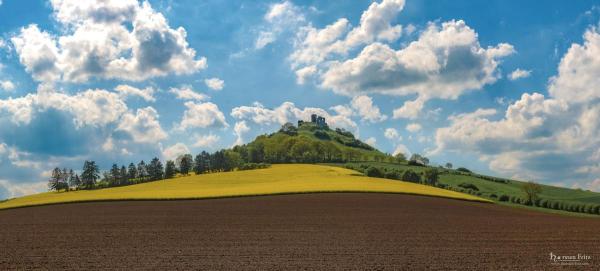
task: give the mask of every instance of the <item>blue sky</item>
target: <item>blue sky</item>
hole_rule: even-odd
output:
[[[98,1],[55,0],[31,2],[4,0],[0,7],[0,199],[46,190],[45,180],[53,166],[79,169],[85,159],[94,159],[104,168],[158,156],[166,160],[184,152],[211,151],[250,141],[259,134],[270,133],[286,121],[294,122],[316,112],[327,116],[332,126],[348,129],[383,151],[426,154],[434,163],[443,164],[448,161],[489,174],[518,178],[564,186],[600,191],[600,144],[598,138],[600,53],[599,23],[600,1],[543,1],[435,1],[413,0],[344,1]]]

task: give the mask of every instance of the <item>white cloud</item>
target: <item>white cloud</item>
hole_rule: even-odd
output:
[[[162,151],[163,158],[166,160],[175,160],[178,156],[191,153],[190,152],[190,151],[186,145],[182,143],[177,143],[173,145],[169,147],[168,147]]]
[[[192,89],[191,86],[182,86],[184,87],[176,88],[172,88],[168,91],[174,94],[175,94],[178,99],[187,100],[203,101],[208,99],[209,98],[207,95],[200,93],[197,92]]]
[[[91,89],[72,95],[50,91],[40,91],[17,98],[9,98],[5,100],[0,99],[0,112],[5,111],[14,124],[28,124],[36,114],[38,112],[43,112],[49,109],[53,109],[70,113],[73,117],[74,124],[79,128],[83,126],[104,126],[110,123],[116,122],[128,109],[124,101],[115,93],[100,89]]]
[[[425,101],[426,99],[422,97],[424,96],[418,96],[420,97],[413,101],[406,101],[403,105],[402,107],[398,108],[393,111],[393,118],[396,119],[400,118],[415,119],[419,117],[424,106]]]
[[[301,85],[305,84],[311,76],[312,77],[317,71],[317,70],[316,66],[312,65],[314,66],[308,66],[300,69],[296,71],[297,83]]]
[[[422,128],[422,126],[420,124],[416,123],[411,123],[406,126],[406,130],[413,133],[420,131]]]
[[[222,112],[221,112],[216,104],[209,102],[204,103],[186,102],[185,105],[187,108],[179,125],[178,129],[184,130],[190,128],[221,128],[228,127],[228,125]]]
[[[48,190],[47,182],[43,182],[27,183],[17,184],[9,182],[5,180],[0,180],[0,190],[3,186],[8,193],[7,198],[14,198],[23,196],[28,195],[44,192]]]
[[[219,142],[220,138],[219,136],[211,134],[207,135],[196,135],[195,139],[195,143],[191,146],[196,147],[207,148],[207,147],[211,148],[212,147]]]
[[[371,98],[365,95],[361,95],[353,98],[351,102],[352,108],[356,110],[359,116],[361,116],[362,120],[369,121],[372,123],[381,122],[387,119],[386,115],[381,114],[379,107],[373,104],[373,102]]]
[[[108,137],[104,143],[102,144],[101,148],[103,151],[108,152],[113,150],[115,146],[114,145],[114,139],[112,137]]]
[[[600,82],[597,77],[600,72],[600,35],[594,27],[586,32],[583,45],[573,44],[562,59],[558,68],[558,74],[550,80],[549,97],[536,93],[526,93],[518,100],[509,105],[502,119],[495,118],[496,111],[492,109],[480,109],[472,113],[458,115],[450,118],[451,124],[447,127],[438,129],[436,133],[436,143],[439,150],[469,152],[479,155],[483,160],[488,162],[491,169],[509,176],[516,176],[549,182],[558,182],[588,183],[598,178],[596,168],[600,168],[600,122],[600,111],[599,94],[595,90]]]
[[[573,44],[561,60],[560,64],[558,68],[559,75],[550,79],[549,93],[557,99],[580,103],[589,101],[600,98],[600,92],[597,87],[600,85],[600,77],[597,75],[600,70],[600,34],[596,28],[587,31],[584,35],[584,45]]]
[[[146,87],[145,89],[141,89],[137,88],[127,85],[118,85],[115,89],[122,97],[135,96],[136,96],[140,97],[146,101],[151,102],[155,102],[156,100],[153,95],[154,95],[155,90],[151,87]]]
[[[370,5],[363,13],[358,26],[354,28],[350,28],[350,24],[347,18],[342,18],[322,29],[317,29],[310,25],[304,26],[298,32],[295,44],[295,50],[290,57],[293,69],[303,66],[308,66],[320,64],[332,56],[339,55],[344,56],[351,50],[361,45],[368,44],[374,42],[392,42],[399,38],[402,32],[402,27],[399,25],[391,25],[393,20],[404,7],[404,0],[384,0],[379,3],[375,2]]]
[[[213,90],[217,90],[218,91],[223,89],[225,84],[224,85],[224,81],[218,78],[211,78],[209,79],[205,79],[204,81],[206,85],[206,86]]]
[[[13,91],[15,88],[15,84],[10,81],[6,80],[4,81],[0,81],[0,89],[7,91]]]
[[[398,132],[395,128],[387,128],[384,133],[384,136],[388,139],[392,140],[401,139],[401,138]]]
[[[432,24],[421,35],[418,40],[411,43],[405,48],[397,51],[384,44],[378,43],[373,43],[365,47],[356,58],[340,62],[333,62],[326,72],[322,75],[322,86],[340,94],[349,95],[360,93],[375,93],[400,96],[412,95],[416,94],[423,99],[435,98],[450,99],[455,99],[466,91],[480,89],[486,84],[495,82],[498,77],[496,70],[498,59],[512,53],[512,46],[504,44],[486,49],[480,47],[476,33],[462,21],[449,21],[439,26]]]
[[[408,148],[404,145],[402,144],[398,144],[395,148],[393,153],[391,154],[396,155],[400,153],[404,154],[407,158],[408,157],[412,154],[411,153]]]
[[[376,138],[374,137],[370,137],[366,139],[365,138],[364,142],[369,145],[373,147],[376,147]]]
[[[236,140],[233,145],[234,146],[243,144],[243,134],[244,134],[251,130],[250,129],[247,125],[245,121],[239,121],[238,123],[237,121],[234,127],[234,135],[236,136]]]
[[[259,35],[255,42],[255,49],[261,49],[268,45],[276,40],[276,36],[275,33],[266,31],[261,31],[259,34]]]
[[[518,68],[518,69],[515,70],[508,75],[509,80],[514,81],[522,78],[526,78],[530,76],[531,75],[531,71],[529,70],[523,70]]]
[[[71,82],[85,82],[92,78],[138,81],[169,74],[190,74],[206,67],[206,58],[197,59],[195,50],[190,48],[186,40],[187,33],[184,28],[171,29],[164,15],[153,10],[148,2],[140,3],[134,0],[120,1],[113,0],[104,1],[53,0],[51,2],[56,21],[64,27],[63,35],[55,37],[39,29],[37,25],[24,26],[18,35],[13,37],[12,41],[22,63],[35,80],[49,82],[60,80]]]
[[[282,1],[282,2],[271,4],[268,11],[263,18],[267,25],[259,33],[254,45],[254,48],[259,50],[272,43],[285,31],[289,31],[305,21],[304,14],[300,8],[289,1]]]
[[[166,138],[167,134],[162,129],[158,120],[159,115],[155,109],[151,107],[145,107],[147,108],[138,109],[135,115],[131,113],[126,113],[119,124],[117,130],[121,130],[130,134],[134,142],[143,143],[156,143]]]
[[[296,107],[294,103],[290,102],[285,102],[273,109],[266,108],[261,104],[257,102],[252,106],[242,106],[233,108],[231,112],[231,116],[239,120],[247,120],[260,125],[271,125],[275,124],[282,125],[288,122],[295,122],[298,120],[309,120],[311,114],[317,114],[326,118],[327,123],[334,128],[342,128],[356,132],[358,131],[358,127],[356,123],[350,119],[349,115],[339,113],[334,116],[325,110],[320,108],[316,108],[306,107],[302,109]]]
[[[415,101],[406,103],[404,107],[395,110],[394,118],[416,118],[423,108],[426,101],[434,98],[445,99],[456,99],[466,92],[482,89],[485,85],[493,83],[501,76],[497,68],[502,58],[514,53],[512,45],[503,43],[485,48],[480,45],[477,33],[461,20],[441,23],[430,23],[428,27],[420,33],[416,40],[397,50],[390,47],[402,34],[402,26],[392,24],[404,7],[404,0],[383,0],[372,4],[363,12],[359,25],[352,28],[348,19],[342,18],[321,29],[314,28],[311,24],[300,27],[294,43],[295,50],[289,56],[291,67],[297,75],[297,84],[305,84],[310,77],[317,77],[316,83],[322,88],[331,90],[336,93],[353,97],[358,95],[377,94],[400,96],[418,95]],[[360,51],[357,56],[349,55],[356,50]],[[407,30],[411,33],[415,31],[414,26]]]
[[[32,74],[33,78],[39,81],[54,81],[59,79],[61,71],[58,66],[59,50],[56,43],[55,38],[48,33],[39,29],[37,25],[31,25],[22,29],[19,35],[12,38],[12,42],[19,56],[20,61],[25,67],[26,71]]]
[[[343,116],[350,117],[354,114],[353,109],[346,105],[337,105],[330,108],[330,109],[337,113],[339,115]]]

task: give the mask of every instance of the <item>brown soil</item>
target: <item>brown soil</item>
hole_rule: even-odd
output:
[[[157,270],[192,269],[286,269],[401,269],[420,270],[424,269],[551,270],[563,268],[600,268],[600,219],[560,216],[488,204],[437,198],[391,194],[357,194],[311,194],[188,201],[146,201],[87,203],[45,206],[0,211],[0,269],[153,269]],[[592,259],[582,261],[584,266],[559,266],[551,264],[550,253],[557,255],[588,254]]]

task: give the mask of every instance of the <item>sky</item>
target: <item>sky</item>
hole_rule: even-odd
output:
[[[272,132],[285,123],[308,118],[313,112],[324,116],[332,127],[346,129],[386,153],[424,154],[435,164],[451,163],[487,174],[600,192],[600,1],[484,1],[450,0],[304,1],[204,1],[68,0],[28,1],[4,0],[0,2],[0,199],[46,191],[49,174],[54,167],[79,169],[87,159],[95,160],[102,168],[159,157],[164,161],[185,153],[216,150],[250,142],[258,135]]]

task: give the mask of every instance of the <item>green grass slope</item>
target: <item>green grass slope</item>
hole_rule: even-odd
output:
[[[362,176],[354,171],[337,167],[301,164],[281,164],[265,169],[197,175],[127,186],[94,190],[86,190],[66,192],[49,192],[13,199],[0,203],[0,209],[73,202],[124,200],[154,200],[195,199],[261,195],[326,192],[368,192],[413,194],[483,202],[491,202],[480,197],[418,184]]]
[[[520,189],[525,182],[481,175],[474,173],[466,173],[455,170],[440,169],[439,183],[451,189],[461,191],[461,189],[474,195],[489,199],[507,206],[532,209],[540,211],[565,214],[578,214],[573,212],[528,206],[507,202],[500,202],[499,197],[503,195],[510,197],[516,197],[525,198],[525,193]],[[562,202],[566,204],[577,204],[581,205],[600,204],[600,193],[578,189],[572,189],[540,184],[542,188],[542,192],[538,195],[542,199]],[[372,166],[388,170],[397,170],[402,171],[411,170],[419,174],[432,167],[418,166],[412,166],[405,164],[400,164],[381,162],[350,162],[343,164],[330,164],[341,166],[350,166],[354,168]],[[470,184],[474,185],[479,189],[476,191],[464,189],[460,186],[464,184]]]

